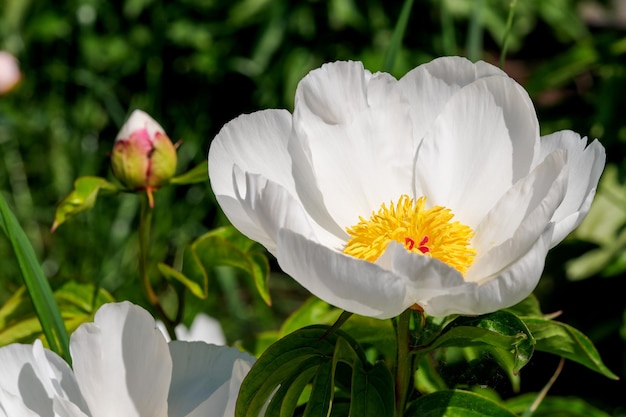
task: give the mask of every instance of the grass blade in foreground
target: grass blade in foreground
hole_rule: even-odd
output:
[[[69,353],[69,338],[55,300],[52,291],[33,250],[25,234],[21,228],[14,214],[12,213],[2,195],[0,193],[0,226],[8,237],[16,257],[27,289],[49,345],[51,349],[63,357],[71,365],[71,359]]]

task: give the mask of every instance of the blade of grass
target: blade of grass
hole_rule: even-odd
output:
[[[51,289],[38,261],[34,251],[25,234],[0,192],[0,226],[9,239],[19,265],[25,284],[42,327],[45,336],[51,349],[60,355],[71,365],[71,359],[69,352],[69,338]]]
[[[387,51],[383,64],[382,71],[390,73],[393,71],[398,53],[407,27],[410,14],[414,0],[405,0]]]
[[[475,0],[473,4],[474,5],[471,18],[469,23],[467,41],[466,49],[467,51],[467,56],[473,63],[481,59],[483,43],[483,16],[484,0]]]
[[[447,4],[444,0],[440,5],[441,35],[442,33],[442,48],[445,56],[450,56],[457,55],[457,46],[454,22],[451,14],[447,6]]]
[[[504,70],[506,56],[506,52],[508,48],[509,40],[509,36],[511,31],[514,14],[517,0],[511,0],[509,4],[509,11],[507,19],[506,27],[502,43],[502,49],[500,57],[500,68]]]

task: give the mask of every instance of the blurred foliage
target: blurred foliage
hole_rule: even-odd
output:
[[[0,189],[21,222],[57,295],[70,283],[148,306],[140,290],[137,268],[137,227],[140,201],[132,194],[121,194],[99,199],[91,211],[78,215],[51,234],[56,205],[71,192],[78,176],[99,176],[115,182],[110,173],[108,156],[118,129],[132,109],[141,108],[157,119],[174,141],[180,140],[178,174],[204,163],[210,141],[224,123],[242,113],[270,107],[292,109],[296,84],[307,72],[327,61],[342,59],[360,60],[372,71],[380,70],[403,3],[378,0],[274,0],[181,0],[169,3],[163,0],[68,0],[60,2],[37,0],[4,0],[0,5],[0,48],[18,56],[24,77],[16,89],[0,99]],[[626,159],[624,153],[626,138],[626,94],[626,22],[620,1],[580,0],[415,0],[404,40],[392,72],[397,77],[437,56],[456,54],[497,63],[505,35],[509,46],[505,70],[527,88],[537,108],[543,134],[567,128],[600,140],[606,148],[609,167],[598,192],[596,207],[578,232],[551,252],[537,294],[545,311],[563,310],[564,320],[591,337],[611,370],[626,378],[626,305],[618,288],[623,287]],[[308,293],[286,278],[272,262],[270,283],[271,309],[263,304],[252,281],[241,280],[240,269],[224,266],[208,271],[207,299],[186,296],[182,320],[188,324],[199,310],[220,319],[230,343],[239,341],[252,350],[275,338],[284,319],[304,303]],[[157,269],[158,262],[180,268],[188,244],[227,222],[215,203],[208,180],[156,192],[149,271],[160,298],[174,311],[180,301],[174,296],[182,284],[164,279]],[[626,390],[625,382],[615,383],[569,363],[551,391],[558,395],[575,395],[614,415],[626,410],[624,399],[610,394]],[[0,305],[11,305],[23,285],[7,241],[0,238]],[[541,390],[555,364],[538,353],[521,373],[523,391]],[[492,371],[486,373],[489,382],[512,379]],[[512,4],[514,14],[509,34],[506,25]],[[83,306],[77,317],[87,317],[92,310]]]

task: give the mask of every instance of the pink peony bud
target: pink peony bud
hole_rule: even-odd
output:
[[[111,156],[112,169],[115,177],[131,190],[138,190],[145,189],[148,195],[151,207],[153,206],[152,191],[165,184],[175,173],[177,160],[177,156],[175,147],[160,125],[146,113],[140,110],[135,110],[123,126],[116,139]]]
[[[9,53],[4,51],[0,51],[0,95],[6,94],[14,88],[22,78],[17,59]]]

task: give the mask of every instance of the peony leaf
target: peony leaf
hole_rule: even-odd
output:
[[[393,415],[393,386],[391,374],[382,363],[373,366],[368,363],[363,351],[357,342],[340,329],[328,334],[330,327],[318,325],[298,330],[277,341],[264,352],[254,365],[242,385],[237,399],[236,417],[264,415],[269,416],[292,416],[297,408],[307,416],[328,416],[339,410],[349,410],[350,415],[374,415],[384,417]],[[306,388],[310,384],[310,394]],[[265,408],[265,414],[259,413]]]
[[[211,269],[220,266],[230,266],[242,271],[251,277],[257,290],[265,302],[270,306],[271,302],[268,288],[269,264],[261,246],[241,234],[232,225],[213,230],[203,235],[190,244],[185,250],[182,273],[165,264],[158,264],[159,271],[168,279],[176,280],[182,283],[198,298],[206,298],[208,294],[208,279]]]
[[[479,346],[489,346],[513,355],[513,372],[517,373],[530,359],[534,350],[534,340],[526,324],[515,315],[506,311],[498,311],[490,314],[474,317],[459,317],[449,324],[437,338],[427,346],[421,346],[416,349],[422,354],[437,348],[452,346],[458,347]]]
[[[536,341],[536,349],[540,351],[551,353],[569,359],[587,367],[592,370],[612,379],[619,379],[616,375],[606,367],[602,361],[598,352],[592,342],[582,333],[576,329],[566,324],[556,321],[538,318],[523,318]]]
[[[485,416],[498,417],[515,417],[515,414],[494,401],[475,393],[466,391],[456,390],[451,390],[447,391],[440,391],[418,398],[409,408],[405,414],[406,417],[444,417],[481,417]]]
[[[205,159],[205,161],[197,166],[186,172],[169,180],[169,184],[175,184],[179,185],[192,184],[208,181],[208,169],[207,165],[208,163]]]
[[[316,297],[312,296],[287,318],[283,323],[278,336],[282,337],[304,327],[315,324],[332,324],[340,317],[342,310],[336,308],[323,301]]]
[[[0,309],[0,347],[12,343],[31,343],[37,338],[42,337],[42,327],[38,320],[31,301],[25,287],[20,287]],[[114,301],[113,297],[103,289],[97,289],[92,285],[70,281],[55,291],[53,296],[59,306],[64,324],[70,334],[81,324],[92,320],[95,312],[101,305]],[[45,339],[43,344],[47,344]]]
[[[60,202],[56,209],[54,222],[51,229],[53,232],[62,224],[70,218],[93,207],[96,201],[99,191],[116,192],[120,190],[116,185],[101,177],[84,176],[75,180],[74,185],[74,190]]]
[[[174,280],[178,281],[183,284],[186,288],[190,290],[192,294],[199,298],[206,298],[208,287],[208,282],[202,283],[206,285],[201,285],[196,282],[170,266],[166,264],[162,263],[158,263],[157,267],[159,271],[166,279],[170,280]]]
[[[342,310],[336,308],[316,297],[312,296],[286,319],[278,332],[265,333],[263,343],[257,343],[257,353],[262,353],[268,345],[285,336],[301,328],[315,324],[331,325],[337,321],[342,314]],[[386,358],[393,358],[396,350],[395,332],[391,320],[382,320],[356,315],[352,315],[346,322],[342,324],[341,329],[357,341],[360,345],[374,348]]]

